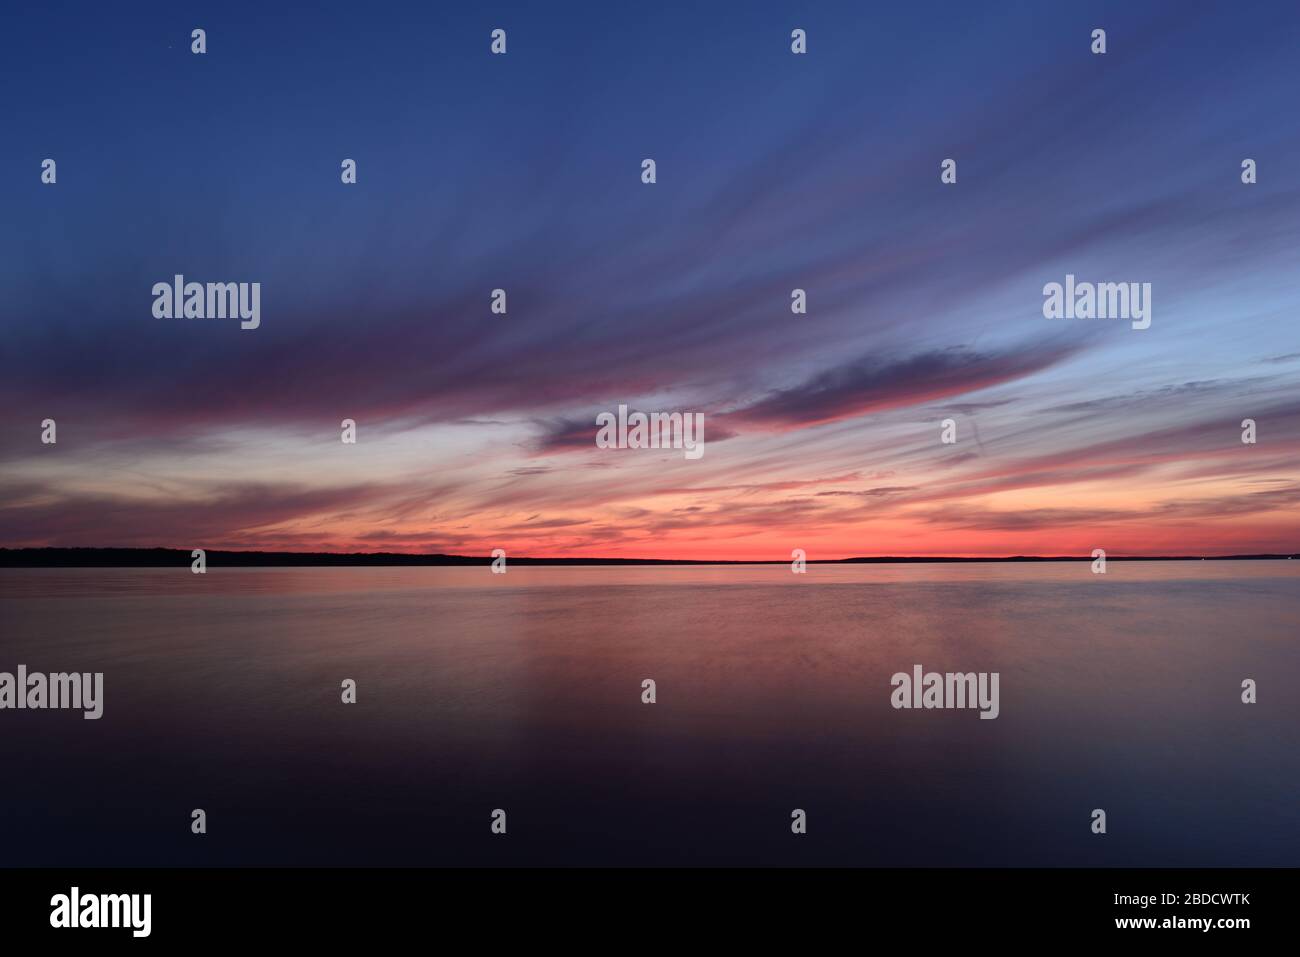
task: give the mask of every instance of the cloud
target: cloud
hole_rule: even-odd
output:
[[[1282,487],[1230,495],[1170,499],[1152,506],[1147,504],[1130,508],[1047,507],[1010,510],[964,503],[917,511],[917,516],[926,523],[957,529],[1004,532],[1094,528],[1124,524],[1148,525],[1156,521],[1200,521],[1247,517],[1261,517],[1273,512],[1294,510],[1300,503],[1300,484],[1288,483]]]
[[[369,501],[382,489],[380,485],[358,485],[315,490],[294,484],[275,485],[256,483],[218,485],[186,499],[144,498],[35,489],[29,482],[0,488],[0,500],[10,503],[0,508],[0,541],[14,545],[216,547],[207,543],[225,544],[237,539],[251,540],[261,530],[315,515],[353,508]]]
[[[599,429],[596,423],[596,412],[585,419],[564,418],[535,423],[542,430],[533,447],[534,454],[543,455],[564,452],[599,450],[594,441]],[[727,440],[736,436],[736,431],[716,425],[719,417],[705,413],[703,439],[706,445]],[[658,411],[670,412],[679,410],[666,409]],[[629,415],[635,410],[629,410]]]
[[[1030,376],[1065,360],[1077,351],[1078,346],[1055,344],[1036,344],[1001,353],[983,353],[960,347],[931,351],[887,361],[870,356],[823,372],[797,386],[777,391],[753,404],[727,415],[726,422],[766,427],[795,428],[816,425],[962,395]]]

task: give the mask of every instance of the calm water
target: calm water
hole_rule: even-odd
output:
[[[1108,575],[1092,576],[1088,564],[1012,565],[811,566],[803,577],[782,566],[650,568],[482,568],[248,569],[0,570],[0,671],[104,671],[104,718],[86,722],[78,712],[0,710],[0,865],[416,864],[1295,865],[1300,863],[1300,562],[1283,562],[1110,563]],[[975,711],[893,710],[889,677],[918,663],[933,671],[1000,671],[1000,718],[980,721]],[[808,811],[808,835],[790,834],[790,809]],[[190,834],[190,809],[207,810],[209,834]],[[508,811],[508,835],[489,833],[492,809]],[[1240,682],[1258,680],[1259,704],[1240,703]],[[1108,834],[1090,834],[1091,809],[1107,810]],[[359,703],[340,703],[342,679],[357,680]],[[641,679],[656,679],[658,703],[641,704]]]

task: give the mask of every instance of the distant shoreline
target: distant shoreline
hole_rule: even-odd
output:
[[[466,556],[439,554],[278,552],[206,550],[206,564],[211,567],[346,567],[485,566],[492,563],[491,556]],[[191,565],[190,550],[159,548],[0,548],[0,568],[178,567]],[[524,566],[626,566],[787,565],[790,559],[742,560],[608,558],[537,558],[508,556],[508,564]],[[807,559],[808,564],[924,564],[947,563],[1086,562],[1093,561],[1090,555],[1072,556],[1010,556],[1000,557],[888,556],[835,559]],[[1280,554],[1135,556],[1107,554],[1107,561],[1253,561],[1300,559],[1300,553]]]

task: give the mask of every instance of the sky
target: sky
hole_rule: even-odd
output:
[[[1126,3],[363,4],[319,3],[300,13],[258,3],[25,4],[7,14],[0,49],[7,71],[0,168],[0,545],[119,546],[673,558],[776,559],[883,555],[1220,554],[1300,551],[1300,56],[1300,7],[1293,3]],[[1070,274],[1082,281],[1151,283],[1151,328],[1124,321],[1044,318],[1043,287]],[[154,317],[152,286],[180,274],[195,282],[260,282],[261,323]],[[705,453],[596,447],[596,415],[618,409],[703,413]],[[489,52],[492,29],[507,30],[507,54]],[[792,29],[807,30],[807,54],[790,52]],[[207,30],[207,53],[190,53],[193,28]],[[807,290],[807,314],[791,313],[793,288]],[[1242,159],[1256,160],[1258,183],[1241,183]],[[357,160],[357,183],[340,182],[343,159]],[[490,311],[494,288],[507,290],[507,314]],[[57,183],[41,183],[43,159],[57,160]],[[356,444],[340,441],[342,419],[357,422]],[[945,158],[957,160],[957,183],[939,180]],[[1090,52],[1096,27],[1107,30],[1107,53]],[[657,182],[642,183],[642,159],[655,159]],[[57,422],[57,443],[41,442],[44,419]],[[1241,442],[1245,418],[1256,421],[1256,443]]]

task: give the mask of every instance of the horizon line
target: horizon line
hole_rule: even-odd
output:
[[[206,564],[219,567],[467,566],[491,565],[494,557],[438,553],[278,551],[211,549],[204,551]],[[45,567],[170,567],[190,564],[193,550],[162,547],[35,546],[31,547],[0,547],[0,568]],[[911,564],[940,563],[1085,562],[1094,560],[1092,555],[934,556],[853,556],[841,558],[805,559],[805,564]],[[627,565],[788,565],[792,559],[673,559],[578,557],[507,557],[507,563],[540,566]],[[1106,554],[1106,561],[1290,560],[1300,557],[1300,552],[1214,555],[1136,555]]]

